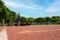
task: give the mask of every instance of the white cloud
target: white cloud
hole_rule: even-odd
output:
[[[45,11],[49,13],[54,13],[58,11],[58,9],[53,7],[51,7],[45,10]]]
[[[23,8],[34,9],[39,9],[43,8],[37,5],[31,4],[30,5],[28,4],[29,5],[20,3],[13,2],[9,0],[5,1],[7,0],[4,0],[6,6],[9,6],[17,8]]]
[[[12,2],[8,1],[7,2],[6,0],[5,5],[15,7],[27,8],[32,9],[36,9],[33,7],[25,5]]]
[[[57,1],[55,2],[48,7],[45,11],[48,13],[52,13],[59,12],[60,8],[60,1]]]
[[[37,12],[37,13],[44,13],[45,12],[45,15],[46,13],[55,13],[55,12],[58,12],[60,8],[60,1],[56,1],[46,8],[40,6],[32,3],[33,2],[32,0],[29,0],[30,1],[26,0],[24,2],[27,2],[31,4],[17,3],[11,0],[4,0],[6,6],[16,7],[15,8],[23,8],[23,9],[29,9],[30,12],[34,11],[34,12]],[[31,11],[30,9],[32,9]],[[37,9],[38,11],[36,11]],[[48,1],[48,0],[45,0]],[[33,9],[35,9],[33,10]],[[31,3],[30,2],[31,2]]]

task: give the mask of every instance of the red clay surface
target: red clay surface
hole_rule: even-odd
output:
[[[7,31],[8,37],[9,40],[60,40],[60,26],[33,26],[35,27],[31,26],[26,26],[28,27],[7,27]],[[44,30],[45,30],[45,31],[44,32]]]
[[[45,25],[43,26],[25,26],[17,27],[19,26],[13,27],[6,27],[7,34],[8,36],[8,40],[60,40],[60,25],[55,25],[49,26],[51,25],[47,26]]]
[[[3,28],[4,27],[0,27],[0,32]]]

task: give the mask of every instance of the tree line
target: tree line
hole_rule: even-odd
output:
[[[17,15],[16,12],[12,11],[3,4],[5,3],[1,0],[0,1],[0,25],[5,25],[3,24],[8,25],[16,25],[18,21],[17,19]],[[22,26],[23,25],[35,25],[40,24],[38,25],[43,24],[60,24],[60,16],[56,16],[48,17],[42,17],[34,18],[30,17],[28,18],[21,16],[21,22],[20,20]]]
[[[42,24],[60,24],[60,16],[54,16],[50,17],[43,17],[33,18],[29,17],[31,18],[21,17],[21,23],[24,24],[34,24],[32,25],[36,24],[35,25],[39,24],[37,25]]]

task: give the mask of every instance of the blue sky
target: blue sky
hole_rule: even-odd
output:
[[[50,16],[48,17],[55,16],[60,16],[60,0],[3,0],[5,4],[10,10],[14,11],[18,14],[19,13],[22,15],[20,16],[31,17],[35,17],[33,18],[42,17]]]

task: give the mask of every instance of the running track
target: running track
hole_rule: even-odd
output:
[[[6,27],[5,28],[7,33],[8,39],[9,40],[60,40],[60,25],[46,25],[48,26],[45,25],[41,26],[43,25],[39,26],[35,25],[36,26],[33,25],[31,26],[18,26],[14,27],[16,26],[10,27],[12,26]],[[0,29],[1,29],[1,28],[0,27]]]

